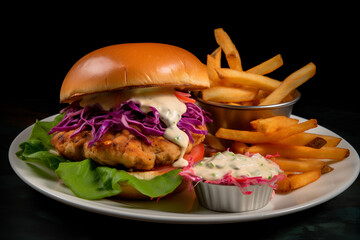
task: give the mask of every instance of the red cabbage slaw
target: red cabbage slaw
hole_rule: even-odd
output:
[[[98,104],[90,106],[81,107],[78,100],[62,110],[61,112],[66,112],[64,118],[58,125],[51,129],[48,134],[52,134],[56,132],[64,131],[77,130],[70,136],[72,137],[86,129],[90,129],[93,137],[91,141],[89,141],[88,146],[90,146],[97,142],[109,130],[119,131],[126,129],[132,134],[140,138],[148,144],[152,143],[147,137],[147,135],[162,136],[166,129],[166,124],[160,120],[159,113],[155,108],[151,107],[152,111],[145,113],[141,111],[139,105],[130,99],[108,111],[105,110]],[[177,123],[178,128],[187,134],[191,143],[195,142],[194,141],[190,133],[201,134],[207,135],[207,130],[201,130],[196,128],[195,126],[202,125],[212,121],[210,118],[210,114],[193,103],[186,102],[187,111],[183,114],[181,120]]]
[[[270,179],[267,179],[260,176],[258,177],[251,177],[243,176],[239,178],[232,176],[231,171],[225,174],[221,179],[215,180],[205,180],[195,174],[194,170],[192,168],[194,164],[194,161],[189,161],[189,165],[183,168],[179,174],[184,178],[189,180],[195,182],[195,186],[199,182],[203,181],[203,182],[212,184],[229,185],[234,185],[238,187],[244,195],[249,195],[253,192],[243,189],[251,185],[267,185],[275,190],[277,187],[276,182],[285,178],[286,178],[286,175],[282,173],[275,175]],[[280,155],[277,154],[275,155],[266,155],[265,158],[269,159]],[[250,153],[245,153],[245,155],[250,156],[255,155]]]

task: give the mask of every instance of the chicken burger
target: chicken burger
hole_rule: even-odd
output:
[[[108,46],[94,51],[88,54],[75,63],[64,79],[60,93],[60,102],[71,104],[63,110],[64,116],[58,125],[52,128],[49,134],[53,134],[51,142],[60,155],[73,161],[81,161],[85,159],[90,159],[98,165],[125,171],[130,177],[126,179],[135,178],[143,181],[148,181],[188,165],[188,161],[198,160],[202,157],[204,150],[202,143],[207,132],[206,123],[211,121],[208,114],[196,105],[188,91],[203,89],[209,87],[209,83],[206,67],[191,53],[181,48],[165,44],[149,43],[132,43]],[[137,199],[155,197],[142,189],[140,181],[119,181],[121,189],[119,196],[124,198]],[[166,186],[168,181],[167,176],[154,181],[160,186]],[[175,183],[174,189],[180,189],[184,184]],[[64,169],[61,169],[57,172],[59,176]]]

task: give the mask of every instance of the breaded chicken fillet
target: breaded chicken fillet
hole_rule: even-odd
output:
[[[90,158],[102,165],[113,166],[122,165],[129,169],[138,170],[150,170],[157,166],[169,165],[178,159],[181,153],[181,149],[178,145],[173,143],[161,136],[147,136],[152,143],[151,146],[126,130],[125,129],[120,132],[108,132],[97,142],[89,147],[88,144],[92,138],[91,131],[85,130],[80,133],[70,137],[76,130],[57,132],[52,136],[52,144],[60,154],[70,159],[79,161],[88,158]],[[200,143],[204,140],[205,136],[201,134],[193,134],[194,143],[189,142],[186,153],[190,152],[192,148]],[[198,129],[205,130],[206,126],[197,126]]]

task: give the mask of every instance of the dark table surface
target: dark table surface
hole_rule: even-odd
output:
[[[233,223],[213,226],[205,225],[177,225],[136,221],[106,216],[71,207],[43,195],[25,184],[10,167],[8,156],[8,149],[14,138],[25,128],[40,119],[57,113],[64,105],[58,104],[58,94],[62,80],[69,69],[79,58],[92,50],[111,44],[126,42],[162,42],[180,46],[194,53],[201,61],[206,62],[206,54],[211,53],[216,47],[212,30],[221,26],[230,34],[238,48],[246,69],[280,53],[283,57],[286,64],[271,77],[281,79],[312,60],[317,65],[317,75],[301,87],[302,98],[295,106],[293,113],[304,118],[316,118],[319,124],[342,136],[359,152],[360,140],[359,132],[360,114],[358,108],[359,76],[356,72],[358,60],[348,59],[356,50],[353,32],[346,29],[329,15],[325,15],[327,21],[315,20],[316,14],[307,12],[307,19],[302,18],[300,13],[293,18],[302,20],[272,28],[264,28],[260,31],[245,24],[233,23],[214,24],[199,22],[174,26],[165,33],[165,28],[141,25],[129,27],[125,23],[118,32],[92,23],[85,29],[83,22],[54,24],[49,29],[46,21],[26,21],[12,33],[21,34],[7,43],[12,53],[8,60],[11,78],[7,78],[7,87],[3,88],[0,104],[1,121],[0,126],[0,191],[2,195],[0,199],[0,239],[104,239],[112,237],[121,237],[126,232],[139,237],[147,236],[165,237],[169,234],[190,237],[188,234],[220,234],[224,232],[234,234],[239,233],[266,239],[360,239],[360,182],[359,178],[343,193],[324,203],[303,211],[275,218],[251,222]],[[350,23],[351,19],[344,18],[342,23]],[[26,39],[18,37],[24,33],[28,34]],[[23,56],[21,61],[17,60],[19,55]],[[243,30],[251,34],[245,36]]]

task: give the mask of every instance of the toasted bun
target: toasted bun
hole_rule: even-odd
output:
[[[165,44],[151,43],[130,43],[109,46],[93,51],[82,58],[70,69],[63,82],[60,94],[60,102],[66,102],[70,103],[84,95],[89,94],[117,90],[132,87],[150,87],[154,86],[173,87],[178,89],[195,90],[209,87],[209,81],[205,65],[201,63],[199,59],[189,52],[181,48]]]
[[[126,182],[121,182],[123,183],[119,183],[122,189],[122,192],[115,197],[118,197],[124,199],[138,200],[143,199],[149,199],[149,197],[143,194]],[[141,172],[127,172],[130,174],[140,179],[149,180],[155,177],[166,173],[168,171],[145,171]],[[182,191],[189,183],[189,181],[185,180],[181,181],[183,182],[171,193],[176,193]]]

